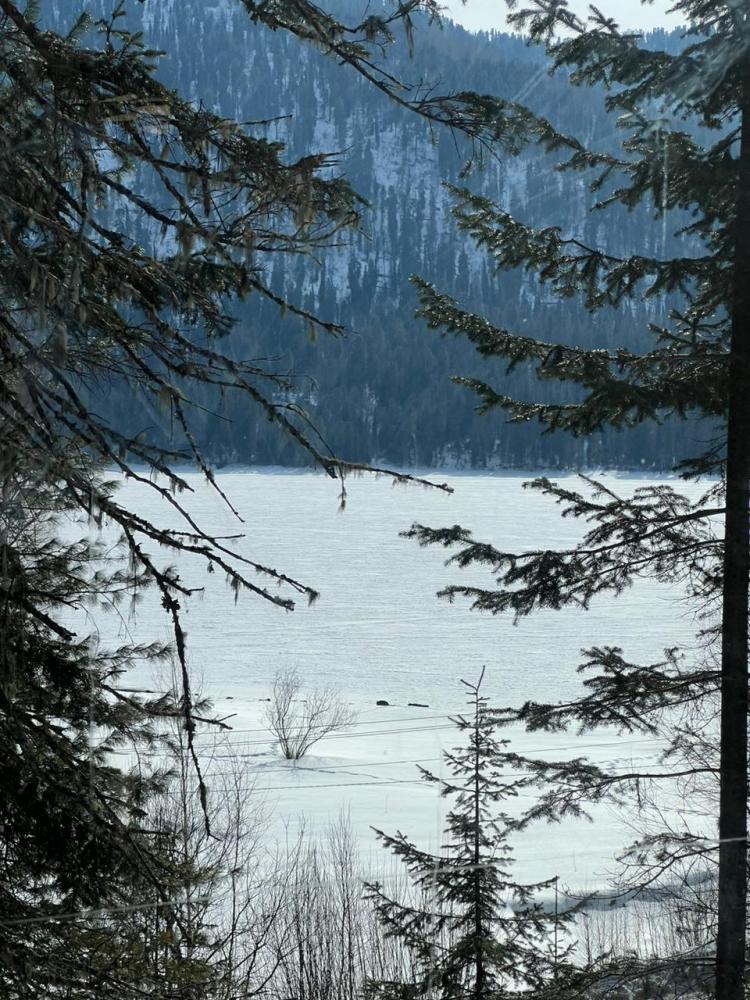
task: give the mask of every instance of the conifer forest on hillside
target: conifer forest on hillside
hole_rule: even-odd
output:
[[[681,425],[641,427],[626,435],[604,429],[580,440],[558,435],[540,437],[538,428],[476,420],[472,395],[449,387],[450,376],[487,377],[487,364],[477,360],[472,348],[454,339],[432,339],[415,315],[418,300],[409,278],[417,275],[481,314],[519,330],[535,328],[542,338],[583,346],[616,345],[636,331],[646,345],[648,324],[664,322],[673,303],[666,291],[607,316],[592,316],[583,304],[539,291],[534,276],[520,271],[497,274],[486,254],[458,230],[451,216],[452,198],[444,183],[457,183],[472,150],[460,133],[436,130],[359,78],[342,87],[339,67],[314,47],[302,47],[285,33],[248,29],[241,5],[182,3],[179,11],[162,1],[151,11],[134,6],[135,27],[145,23],[149,43],[165,52],[156,72],[166,84],[233,120],[275,119],[262,134],[285,142],[292,156],[334,151],[336,167],[363,199],[359,231],[342,233],[325,255],[273,259],[266,278],[281,297],[343,325],[344,336],[319,338],[271,301],[235,303],[230,311],[237,321],[231,346],[237,357],[267,357],[278,372],[292,376],[287,399],[312,414],[317,428],[334,451],[360,461],[384,462],[403,467],[562,468],[570,466],[669,469],[691,453]],[[394,31],[387,67],[400,80],[436,79],[445,90],[476,89],[513,98],[527,94],[530,105],[567,133],[581,135],[596,150],[616,149],[616,117],[605,113],[600,91],[562,88],[547,76],[543,53],[508,35],[475,36],[447,22],[440,30],[424,30],[411,55],[404,32]],[[693,252],[674,217],[666,229],[647,204],[603,219],[588,215],[589,195],[581,178],[554,174],[554,158],[533,147],[511,159],[485,153],[485,164],[466,178],[471,188],[498,198],[502,206],[532,225],[559,224],[587,241],[601,239],[606,225],[614,253]],[[266,433],[265,421],[240,401],[209,394],[200,400],[224,420],[191,413],[191,428],[207,455],[217,464],[300,465],[307,460],[289,440]],[[105,401],[95,400],[115,422],[165,442],[163,422],[133,391],[107,385]],[[150,250],[164,244],[160,224],[120,206],[117,224]],[[504,382],[512,392],[534,399],[540,388],[532,367],[523,363]],[[677,47],[679,37],[650,37],[649,44]],[[550,399],[575,399],[571,391],[546,389]],[[695,433],[701,440],[711,435],[711,424]],[[65,3],[55,13],[66,24]],[[169,444],[185,445],[179,434]],[[436,392],[446,401],[434,407]]]

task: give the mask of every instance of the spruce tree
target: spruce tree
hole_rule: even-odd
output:
[[[0,988],[4,996],[129,997],[166,990],[162,965],[140,959],[130,928],[149,924],[126,915],[158,910],[160,928],[179,926],[181,900],[175,898],[174,846],[148,823],[149,802],[160,786],[159,776],[114,767],[109,751],[153,741],[164,718],[180,718],[207,825],[211,814],[194,739],[200,719],[191,688],[180,602],[194,591],[153,550],[189,555],[224,573],[231,587],[291,611],[296,597],[315,599],[314,587],[238,553],[231,540],[208,532],[190,516],[179,495],[190,487],[174,463],[192,460],[215,490],[222,492],[193,437],[191,386],[238,394],[334,479],[354,467],[320,445],[305,410],[289,401],[294,382],[267,361],[240,358],[221,342],[232,332],[231,302],[251,295],[290,313],[309,335],[341,333],[337,324],[275,294],[265,275],[272,261],[317,254],[358,223],[360,200],[336,170],[336,158],[316,150],[297,159],[265,136],[262,108],[255,123],[241,124],[221,117],[158,82],[153,72],[159,56],[127,24],[123,1],[98,22],[83,14],[66,35],[43,28],[39,5],[0,0],[0,634],[0,753],[3,778],[0,907]],[[387,42],[399,21],[411,32],[410,12],[433,4],[419,1],[353,26],[340,25],[310,3],[246,4],[250,17],[317,45],[432,121],[450,120],[471,103],[412,99],[367,59]],[[173,649],[158,644],[107,650],[73,629],[68,616],[91,602],[117,606],[149,586],[156,589],[173,631]],[[171,426],[167,444],[144,429],[126,433],[86,404],[88,388],[127,380],[140,394],[148,419]],[[182,687],[178,698],[149,700],[122,689],[122,675],[135,661],[173,655]],[[103,469],[155,489],[174,519],[165,529],[120,502]],[[104,525],[121,537],[121,559],[116,561],[88,535]],[[478,113],[456,124],[479,136],[486,128]],[[155,942],[141,941],[144,956]]]
[[[438,854],[421,849],[400,832],[392,835],[376,830],[379,839],[405,867],[409,881],[405,900],[391,897],[379,883],[366,884],[366,895],[373,904],[385,933],[398,939],[410,957],[405,966],[417,971],[415,980],[370,983],[369,994],[382,998],[440,998],[444,1000],[484,1000],[528,994],[540,997],[547,989],[560,989],[571,971],[565,946],[556,953],[552,943],[557,925],[568,923],[573,914],[546,912],[538,899],[539,893],[552,887],[555,879],[524,885],[511,877],[512,852],[509,840],[515,821],[503,808],[527,783],[525,776],[503,771],[507,763],[507,742],[496,737],[498,723],[481,692],[484,668],[477,683],[461,682],[468,688],[470,712],[453,720],[467,742],[443,753],[447,778],[420,767],[422,779],[437,786],[442,796],[450,799],[445,828],[446,839]]]
[[[469,338],[482,356],[533,368],[540,381],[539,400],[517,399],[479,379],[456,379],[478,394],[480,412],[503,411],[511,421],[537,421],[543,430],[588,435],[608,426],[625,429],[647,421],[662,422],[668,415],[712,417],[722,429],[709,449],[682,466],[684,474],[719,473],[722,481],[694,504],[667,485],[641,489],[630,499],[594,482],[572,491],[544,479],[532,483],[590,526],[582,543],[568,550],[510,552],[475,539],[463,528],[435,529],[415,524],[411,534],[422,542],[456,546],[455,563],[488,565],[496,579],[496,587],[448,587],[445,597],[466,596],[481,610],[525,615],[540,607],[585,606],[601,592],[618,593],[641,574],[683,583],[706,606],[722,606],[708,632],[721,647],[719,672],[706,663],[687,664],[672,650],[661,664],[630,664],[621,650],[603,645],[586,652],[587,692],[577,703],[562,706],[527,704],[514,715],[534,728],[610,725],[653,734],[670,712],[702,700],[707,712],[718,698],[721,718],[719,759],[706,763],[720,778],[716,955],[716,991],[721,1000],[743,997],[746,954],[748,516],[750,460],[750,358],[748,351],[750,268],[750,5],[744,0],[680,0],[671,7],[688,22],[684,47],[676,54],[655,50],[592,7],[587,21],[574,14],[564,0],[535,0],[511,20],[545,47],[553,69],[566,71],[570,84],[600,87],[608,110],[618,115],[621,152],[598,152],[524,108],[506,103],[508,146],[538,145],[561,158],[556,169],[588,174],[594,210],[601,212],[646,202],[665,223],[677,217],[685,252],[670,259],[634,249],[623,257],[555,226],[536,229],[465,189],[456,189],[456,219],[499,269],[525,267],[559,297],[579,296],[590,311],[625,308],[629,299],[674,296],[675,304],[666,322],[651,324],[648,348],[636,348],[643,331],[634,331],[632,342],[589,350],[497,327],[420,280],[422,314],[432,328]],[[528,764],[554,781],[544,808],[574,812],[588,796],[599,797],[640,779],[638,774],[616,777],[597,768]],[[575,387],[578,400],[563,405],[545,400],[544,383],[552,380]],[[660,843],[662,871],[668,873],[683,848]],[[725,544],[716,539],[710,519],[723,517]],[[691,844],[696,856],[712,848],[697,837]],[[685,777],[679,768],[667,768],[662,780]],[[673,732],[671,752],[677,754],[681,737]]]

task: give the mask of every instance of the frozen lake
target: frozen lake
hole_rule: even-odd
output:
[[[455,487],[452,495],[416,487],[393,487],[388,479],[349,479],[347,508],[340,513],[337,482],[313,473],[245,470],[220,473],[218,480],[246,521],[242,526],[198,474],[185,474],[196,493],[181,496],[194,518],[210,533],[242,534],[239,550],[320,590],[320,599],[309,608],[301,600],[292,614],[242,592],[237,604],[220,571],[210,576],[197,560],[180,559],[181,578],[206,590],[185,603],[184,618],[192,675],[222,715],[234,713],[233,730],[211,766],[215,770],[239,764],[250,771],[278,830],[303,815],[308,829],[318,830],[347,810],[365,855],[378,851],[368,827],[399,828],[426,845],[439,843],[444,803],[416,778],[416,760],[440,772],[440,749],[457,741],[448,717],[464,706],[460,678],[475,679],[486,664],[485,692],[496,706],[528,700],[565,700],[577,692],[580,649],[593,644],[621,645],[631,661],[652,662],[671,646],[690,647],[694,630],[691,611],[678,592],[646,580],[616,599],[601,599],[588,610],[545,611],[514,625],[511,618],[487,616],[435,598],[436,591],[449,582],[491,583],[488,575],[445,567],[446,551],[421,547],[398,534],[416,521],[436,527],[458,523],[507,550],[572,543],[582,526],[560,518],[556,505],[522,488],[525,475],[434,475]],[[308,683],[334,685],[359,714],[351,731],[328,738],[295,768],[278,757],[270,746],[262,711],[276,671],[294,666]],[[541,878],[558,874],[573,888],[600,885],[614,851],[639,830],[603,807],[591,823],[537,828],[516,845],[521,874]],[[513,734],[519,749],[575,756],[585,753],[624,767],[655,757],[654,741],[599,733],[588,737]],[[96,627],[103,641],[169,638],[169,623],[157,600],[147,597],[134,615],[95,615],[81,630]],[[130,482],[120,489],[119,499],[158,524],[167,523],[168,512],[154,492]],[[165,685],[147,667],[124,680],[127,686],[153,688]],[[609,475],[607,484],[627,494],[652,480]],[[151,555],[163,561],[167,556],[153,545]],[[390,707],[375,707],[378,699],[388,700]],[[575,487],[575,477],[557,476]]]

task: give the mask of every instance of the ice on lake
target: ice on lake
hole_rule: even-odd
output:
[[[630,661],[659,661],[666,647],[693,647],[693,612],[677,590],[643,580],[616,599],[602,598],[588,610],[544,611],[520,622],[470,611],[466,603],[437,601],[435,592],[450,582],[492,583],[488,574],[445,566],[448,553],[398,537],[414,521],[434,526],[460,524],[506,550],[567,545],[580,536],[582,525],[561,517],[555,503],[522,487],[524,475],[455,475],[448,478],[453,494],[366,477],[347,480],[347,507],[340,511],[338,483],[316,473],[237,470],[216,476],[244,520],[242,525],[199,474],[184,473],[194,492],[179,497],[196,521],[209,533],[244,536],[235,542],[240,551],[321,591],[319,601],[308,607],[303,598],[291,614],[248,594],[236,595],[196,557],[177,560],[182,579],[205,590],[182,604],[192,675],[221,715],[232,715],[233,731],[218,751],[211,752],[212,736],[201,736],[214,772],[238,764],[249,771],[258,790],[263,790],[278,835],[303,816],[308,830],[319,831],[346,809],[365,856],[377,856],[371,826],[403,831],[425,846],[440,844],[444,802],[416,776],[416,761],[441,773],[440,750],[457,742],[450,719],[465,703],[460,678],[475,679],[486,665],[485,693],[495,705],[518,704],[526,700],[567,700],[581,688],[576,671],[582,649],[595,644],[620,645]],[[600,886],[618,848],[640,833],[640,819],[597,808],[593,821],[533,828],[515,847],[522,878],[559,876],[572,888]],[[334,685],[359,714],[352,730],[325,739],[296,767],[282,760],[271,747],[263,713],[276,671],[294,666],[309,685]],[[511,733],[518,749],[563,757],[587,754],[624,768],[654,760],[659,748],[654,740],[600,733],[585,736]],[[102,643],[170,637],[170,622],[155,596],[146,596],[134,614],[92,614],[78,629],[96,630]],[[157,524],[175,523],[163,500],[147,487],[128,480],[119,489],[118,500]],[[164,683],[145,666],[122,683],[150,688]],[[654,480],[609,476],[610,486],[627,493]],[[158,562],[176,561],[156,545],[145,546]],[[563,476],[573,488],[581,481]]]

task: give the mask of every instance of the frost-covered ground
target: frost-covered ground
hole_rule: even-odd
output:
[[[444,804],[417,776],[416,762],[441,773],[440,748],[453,745],[457,733],[448,718],[465,704],[460,678],[475,679],[486,664],[485,691],[494,705],[516,704],[528,699],[566,700],[578,690],[579,650],[595,643],[622,646],[628,659],[653,663],[667,646],[693,647],[693,614],[677,592],[646,580],[615,600],[603,599],[588,611],[545,612],[516,624],[436,600],[434,592],[450,581],[490,582],[481,572],[470,575],[444,565],[446,554],[398,537],[414,520],[435,526],[459,523],[508,550],[571,543],[582,529],[540,495],[522,489],[523,475],[461,475],[449,477],[455,493],[392,486],[388,479],[349,480],[346,510],[339,512],[337,483],[310,473],[236,470],[217,477],[246,522],[242,526],[196,474],[185,475],[197,492],[181,497],[202,526],[220,534],[244,533],[240,550],[321,590],[320,601],[288,613],[242,593],[237,603],[219,575],[188,559],[179,561],[182,578],[207,589],[184,606],[191,670],[220,715],[231,716],[232,730],[216,748],[210,735],[201,736],[209,774],[241,765],[266,803],[273,835],[284,838],[303,816],[308,832],[320,832],[344,810],[349,813],[364,860],[380,865],[380,853],[369,827],[403,831],[425,846],[439,844]],[[618,847],[640,833],[644,818],[599,808],[593,821],[533,828],[516,846],[519,877],[539,879],[557,875],[572,889],[601,887]],[[307,685],[334,685],[359,714],[351,730],[325,739],[298,765],[283,761],[270,743],[263,713],[276,671],[295,666]],[[557,758],[587,754],[622,768],[654,760],[659,746],[652,740],[606,734],[511,734],[515,750],[552,754]],[[96,615],[88,622],[106,643],[130,637],[141,640],[169,637],[169,624],[157,601],[146,597],[135,614]],[[160,524],[168,515],[156,495],[129,482],[120,490],[120,499]],[[132,687],[157,688],[166,684],[146,667],[123,682]],[[629,476],[607,476],[609,485],[626,493],[649,482]]]

